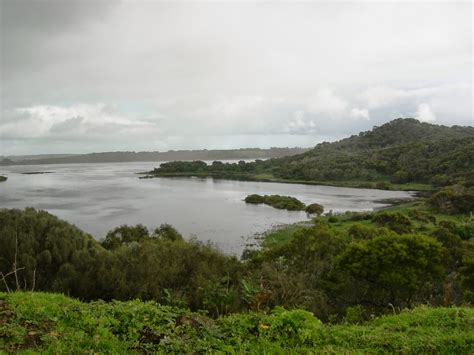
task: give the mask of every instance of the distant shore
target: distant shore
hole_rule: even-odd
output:
[[[107,152],[71,155],[62,155],[14,156],[6,156],[0,157],[0,166],[25,165],[62,164],[89,163],[108,163],[131,162],[159,162],[181,160],[231,160],[266,159],[284,157],[304,153],[312,148],[306,148],[295,147],[291,148],[271,148],[267,149],[255,148],[230,149],[226,150],[182,150],[162,152]]]

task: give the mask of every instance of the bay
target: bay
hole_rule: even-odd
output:
[[[152,229],[163,223],[170,223],[187,238],[194,237],[203,241],[210,241],[226,252],[240,254],[247,238],[279,225],[308,220],[306,213],[280,210],[268,206],[246,204],[243,200],[249,194],[276,194],[293,196],[308,204],[315,202],[323,205],[326,211],[340,212],[349,211],[368,211],[386,205],[379,200],[409,198],[414,194],[409,192],[293,184],[186,178],[167,178],[139,179],[137,173],[151,170],[161,164],[154,162],[75,164],[12,166],[0,168],[0,174],[8,177],[8,181],[0,183],[0,208],[16,208],[33,207],[46,210],[90,233],[97,239],[103,238],[108,231],[119,225],[141,223]],[[49,172],[44,174],[23,174],[29,172]]]

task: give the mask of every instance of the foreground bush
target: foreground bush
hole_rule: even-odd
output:
[[[0,352],[28,351],[54,353],[144,353],[150,352],[169,353],[281,353],[422,353],[471,354],[474,350],[474,310],[470,308],[436,308],[422,307],[396,315],[383,317],[358,325],[324,325],[309,312],[301,310],[286,310],[278,307],[271,313],[240,313],[215,319],[183,309],[159,305],[153,302],[130,301],[126,302],[113,301],[108,303],[101,301],[85,303],[57,294],[35,293],[18,293],[0,294]]]
[[[74,226],[44,211],[28,208],[24,210],[0,209],[0,291],[17,290],[33,290],[64,293],[86,300],[103,299],[107,300],[118,299],[124,300],[138,298],[145,300],[157,300],[163,303],[185,305],[195,309],[206,309],[217,315],[230,310],[237,306],[238,301],[236,297],[240,265],[236,258],[226,255],[209,245],[193,240],[185,241],[175,229],[168,225],[162,225],[151,234],[145,226],[120,226],[108,233],[106,238],[100,243]],[[12,271],[17,268],[18,284]],[[2,274],[8,276],[2,281]]]

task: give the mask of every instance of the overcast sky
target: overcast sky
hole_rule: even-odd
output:
[[[384,123],[398,117],[414,117],[423,121],[451,125],[473,125],[473,11],[471,2],[327,2],[243,2],[73,1],[39,1],[1,0],[0,70],[1,80],[0,154],[71,153],[120,150],[152,150],[292,146],[312,146],[324,140],[334,140]]]

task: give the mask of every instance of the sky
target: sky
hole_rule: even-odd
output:
[[[332,141],[372,128],[399,117],[413,117],[425,122],[448,125],[474,125],[473,104],[473,2],[421,2],[314,1],[310,2],[243,1],[237,2],[73,0],[0,0],[0,155],[58,153],[84,153],[98,151],[165,151],[171,149],[226,149],[244,147],[279,147],[292,146],[311,147],[323,141]]]

